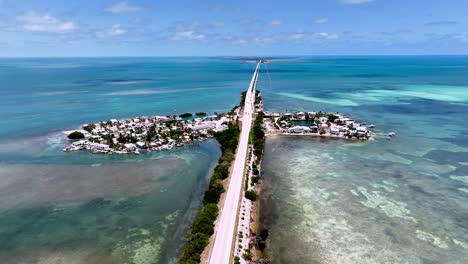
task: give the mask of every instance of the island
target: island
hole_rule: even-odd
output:
[[[373,133],[370,129],[375,127],[373,124],[367,125],[367,123],[354,120],[350,115],[339,113],[328,113],[319,111],[317,112],[271,113],[272,112],[264,112],[264,124],[267,135],[273,135],[277,134],[286,135],[305,135],[312,136],[331,137],[354,140],[366,140],[373,139]]]
[[[113,119],[92,124],[81,125],[81,129],[62,132],[71,140],[75,140],[67,147],[63,149],[65,152],[84,150],[94,153],[111,154],[140,154],[141,151],[157,151],[171,149],[175,146],[178,147],[198,141],[203,141],[214,136],[214,133],[228,129],[228,124],[234,120],[233,113],[227,113],[186,120],[176,116],[155,116],[151,117],[143,116],[121,120]]]

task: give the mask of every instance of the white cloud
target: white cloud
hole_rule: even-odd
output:
[[[468,43],[468,35],[464,34],[457,34],[453,36],[455,39],[465,43]]]
[[[65,33],[73,31],[79,28],[74,22],[62,20],[54,17],[47,14],[43,14],[35,11],[28,11],[15,18],[18,24],[18,28],[22,30],[34,32],[62,33]]]
[[[108,30],[104,31],[100,31],[96,33],[97,37],[102,39],[107,38],[115,37],[124,35],[128,33],[128,30],[124,28],[119,24],[115,24]]]
[[[112,13],[117,14],[122,13],[133,12],[143,10],[143,7],[130,5],[125,1],[121,2],[119,2],[107,8],[106,11]]]
[[[174,36],[173,35],[172,40],[200,40],[205,38],[206,36],[203,34],[194,32],[193,30],[190,30],[186,31],[182,31],[176,32]]]
[[[327,18],[321,18],[314,20],[314,23],[317,24],[323,24],[328,23],[329,19]]]
[[[337,34],[333,34],[325,32],[315,33],[308,32],[304,32],[304,33],[299,32],[297,33],[290,33],[285,35],[284,37],[287,37],[285,38],[294,40],[311,39],[320,39],[335,40],[339,38]]]
[[[218,27],[222,27],[226,24],[222,21],[218,21],[214,23],[214,26]]]
[[[343,3],[348,4],[361,4],[371,2],[374,0],[339,0]]]
[[[282,25],[283,23],[283,21],[275,19],[276,20],[272,20],[270,23],[270,25],[277,26],[278,25]]]
[[[303,39],[307,37],[307,34],[301,33],[293,33],[288,36],[289,39],[293,39],[297,40],[299,39]]]
[[[338,39],[338,35],[337,34],[333,34],[325,32],[321,32],[316,34],[318,37],[327,39],[332,40]]]

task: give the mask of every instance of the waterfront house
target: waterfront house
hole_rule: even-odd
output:
[[[311,127],[310,125],[311,133],[318,133],[318,126],[314,125],[312,126]]]
[[[147,147],[145,143],[141,141],[138,141],[136,144],[137,147],[141,149],[146,149]]]
[[[303,112],[297,112],[296,115],[297,118],[300,119],[304,119],[305,117],[305,113]]]
[[[310,133],[311,131],[312,130],[308,127],[304,126],[296,126],[292,127],[286,130],[290,133]]]
[[[333,135],[338,135],[340,131],[338,128],[334,127],[330,128],[330,134]]]
[[[328,118],[326,117],[319,117],[318,119],[320,123],[324,124],[328,122]]]
[[[129,151],[133,151],[136,150],[136,145],[132,143],[126,143],[128,144],[124,144],[125,149]]]
[[[218,117],[215,115],[212,115],[202,118],[207,121],[214,121],[218,120]]]

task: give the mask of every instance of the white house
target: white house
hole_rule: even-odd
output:
[[[132,143],[128,143],[124,145],[126,149],[130,151],[134,151],[136,149],[136,145]]]
[[[311,129],[309,127],[303,126],[295,126],[288,129],[289,134],[290,133],[307,133],[311,132]]]
[[[319,122],[323,124],[328,122],[328,118],[326,117],[320,117],[319,120]]]

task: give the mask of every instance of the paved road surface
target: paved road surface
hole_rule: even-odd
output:
[[[231,259],[231,253],[233,242],[235,226],[240,199],[244,171],[247,155],[249,134],[251,129],[252,121],[252,113],[254,112],[255,92],[259,69],[261,63],[259,62],[254,73],[248,90],[246,96],[242,121],[242,125],[239,143],[237,150],[236,155],[224,206],[222,209],[219,223],[215,231],[215,240],[209,263],[212,264],[228,264]]]

